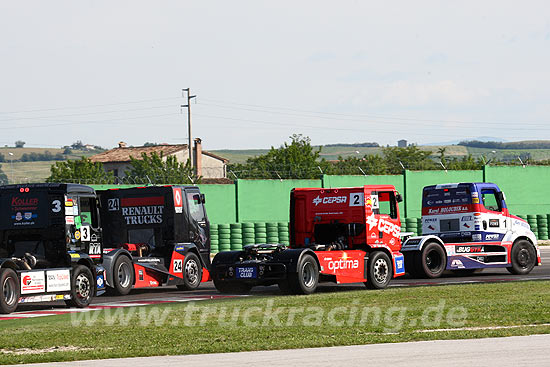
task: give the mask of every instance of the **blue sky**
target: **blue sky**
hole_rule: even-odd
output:
[[[18,138],[33,146],[56,147],[78,140],[110,148],[122,140],[134,146],[149,142],[185,143],[187,138],[186,115],[181,113],[181,89],[189,87],[197,97],[192,107],[194,136],[202,138],[206,149],[277,147],[294,132],[310,136],[314,144],[368,142],[395,144],[401,137],[420,144],[491,136],[508,140],[550,139],[550,7],[545,1],[469,1],[453,2],[431,1],[337,1],[163,1],[5,1],[0,4],[0,76],[0,144],[12,145]]]

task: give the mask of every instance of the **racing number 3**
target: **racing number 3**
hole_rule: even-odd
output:
[[[61,201],[59,200],[56,200],[52,201],[52,206],[53,206],[51,210],[55,213],[59,213],[61,210]]]

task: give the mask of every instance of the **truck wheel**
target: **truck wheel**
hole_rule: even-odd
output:
[[[304,294],[306,295],[315,292],[318,285],[319,275],[319,268],[317,263],[313,256],[306,254],[302,256],[297,265],[297,273],[289,273],[289,287],[293,294]]]
[[[441,276],[444,271],[446,267],[446,255],[445,251],[442,246],[435,242],[426,243],[421,252],[416,254],[416,267],[420,270],[422,277],[429,278],[437,278]]]
[[[215,279],[213,281],[216,288],[220,293],[227,294],[248,294],[253,286],[244,283],[240,283]]]
[[[513,245],[511,252],[511,267],[507,267],[507,270],[511,273],[517,275],[524,275],[529,273],[533,269],[536,264],[537,260],[536,252],[534,246],[529,242],[525,240],[520,240]]]
[[[189,251],[185,257],[183,268],[183,284],[178,284],[177,287],[180,290],[188,290],[186,291],[194,290],[198,288],[201,282],[202,276],[202,266],[200,261],[197,255]]]
[[[134,268],[132,263],[130,259],[126,256],[119,256],[116,260],[113,267],[113,272],[112,276],[113,280],[113,287],[109,289],[110,293],[116,295],[127,295],[131,291],[134,281]]]
[[[383,289],[387,287],[389,283],[392,278],[393,272],[393,268],[391,260],[389,256],[385,253],[381,251],[376,251],[372,253],[368,263],[368,273],[367,282],[365,282],[366,287],[370,289]]]
[[[95,282],[92,273],[88,267],[81,265],[77,265],[73,270],[71,281],[71,300],[66,300],[66,304],[72,307],[76,307],[80,308],[87,307],[90,303],[92,299],[94,292],[94,288]]]
[[[0,313],[7,314],[15,311],[17,307],[20,295],[19,280],[16,273],[13,269],[9,268],[0,269],[0,284],[2,288],[0,295]]]

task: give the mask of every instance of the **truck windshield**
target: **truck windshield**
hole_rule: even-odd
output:
[[[422,201],[422,206],[425,207],[446,206],[448,205],[467,204],[471,204],[472,202],[470,191],[469,187],[460,187],[456,188],[442,188],[438,189],[434,188],[430,189],[424,189]]]

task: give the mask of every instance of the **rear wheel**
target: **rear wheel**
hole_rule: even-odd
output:
[[[134,281],[134,270],[133,265],[130,259],[126,256],[119,256],[115,262],[113,269],[113,287],[109,289],[111,293],[118,295],[127,295],[131,291]]]
[[[393,275],[393,268],[391,260],[389,256],[384,252],[380,251],[376,251],[371,253],[368,264],[368,273],[367,282],[365,282],[366,287],[370,289],[382,289],[387,287]]]
[[[535,266],[537,261],[537,257],[535,249],[533,245],[529,242],[525,240],[520,240],[515,243],[512,248],[511,253],[511,266],[506,269],[511,273],[517,275],[524,275],[529,273]]]
[[[288,283],[291,292],[297,294],[309,294],[314,293],[318,285],[319,277],[319,267],[314,257],[309,254],[304,254],[297,263],[297,272],[289,274]]]
[[[446,254],[444,248],[439,244],[435,242],[429,242],[425,244],[422,250],[416,254],[416,267],[421,275],[426,278],[437,278],[441,276],[444,271],[446,267]]]
[[[20,295],[19,280],[16,273],[13,269],[9,268],[0,269],[0,284],[1,288],[0,297],[0,313],[7,314],[15,311],[17,307]]]
[[[72,307],[76,307],[80,308],[87,307],[90,303],[92,299],[94,291],[95,282],[91,271],[88,267],[81,265],[77,265],[73,270],[71,282],[71,300],[66,300],[66,304]]]
[[[178,284],[177,288],[181,290],[194,290],[198,288],[201,282],[202,276],[202,266],[200,261],[197,255],[189,251],[185,257],[183,268],[183,284]]]

